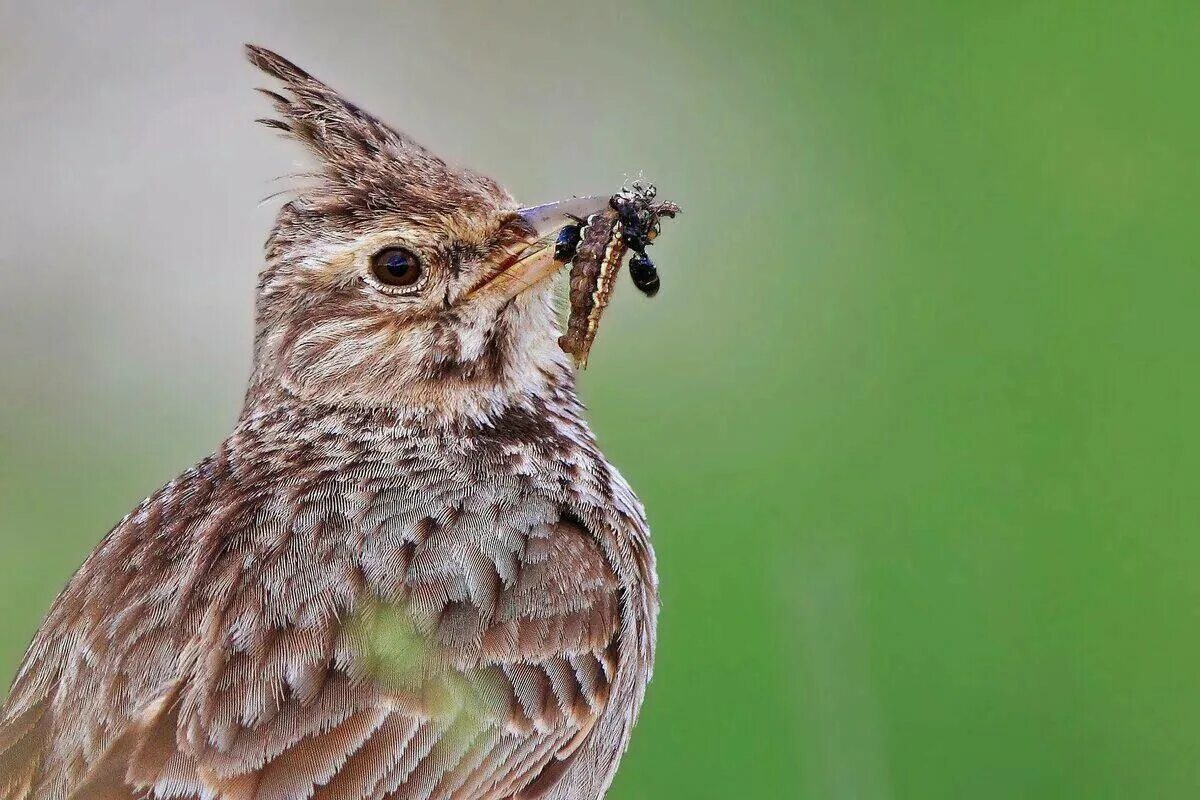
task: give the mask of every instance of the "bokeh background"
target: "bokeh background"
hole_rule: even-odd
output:
[[[611,189],[642,169],[687,210],[655,248],[665,288],[652,303],[622,284],[582,385],[603,444],[645,499],[654,526],[664,594],[659,669],[613,798],[1185,798],[1200,791],[1200,451],[1198,165],[1200,5],[1188,2],[640,3],[37,3],[0,1],[0,649],[0,673],[10,676],[44,609],[100,535],[146,494],[207,453],[231,427],[247,371],[253,279],[276,202],[258,204],[298,162],[298,150],[249,122],[265,110],[239,48],[246,39],[276,48],[449,157],[495,174],[528,202]]]

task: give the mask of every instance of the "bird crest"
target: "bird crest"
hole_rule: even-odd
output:
[[[317,183],[298,192],[298,207],[320,214],[364,214],[393,212],[411,215],[447,216],[477,213],[512,204],[512,197],[492,178],[467,170],[454,167],[405,134],[388,125],[284,57],[257,45],[246,45],[246,57],[255,66],[282,84],[282,91],[266,88],[259,89],[272,103],[277,116],[256,120],[301,143],[318,162]]]

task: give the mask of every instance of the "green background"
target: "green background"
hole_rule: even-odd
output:
[[[247,122],[262,113],[236,45],[247,38],[275,47],[450,156],[495,174],[527,201],[612,188],[640,168],[686,210],[654,248],[664,288],[652,303],[622,283],[581,386],[603,446],[643,496],[654,528],[664,597],[657,674],[612,798],[1185,798],[1200,794],[1200,596],[1197,275],[1200,5],[1193,3],[819,3],[783,4],[364,4],[335,11],[318,3],[164,11],[118,3],[128,25],[6,6],[3,173],[35,193],[6,201],[0,421],[0,673],[10,674],[45,608],[96,539],[143,496],[209,451],[235,416],[249,341],[252,272],[273,208],[253,206],[297,155]],[[83,150],[92,164],[63,177],[48,157]],[[220,320],[202,331],[172,320],[191,312]],[[58,58],[77,47],[88,70],[71,74]],[[75,84],[101,99],[69,112]],[[93,201],[69,206],[76,187]]]

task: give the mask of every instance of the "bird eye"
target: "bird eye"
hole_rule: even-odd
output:
[[[414,285],[421,277],[422,271],[418,257],[410,250],[398,247],[389,247],[378,252],[371,258],[371,270],[375,277],[384,285],[398,287],[406,287]]]

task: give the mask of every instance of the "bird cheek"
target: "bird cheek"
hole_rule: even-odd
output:
[[[460,269],[446,276],[446,280],[439,287],[440,297],[443,307],[447,309],[458,306],[466,301],[469,290],[482,279],[481,275],[483,268],[477,261],[463,262]]]

